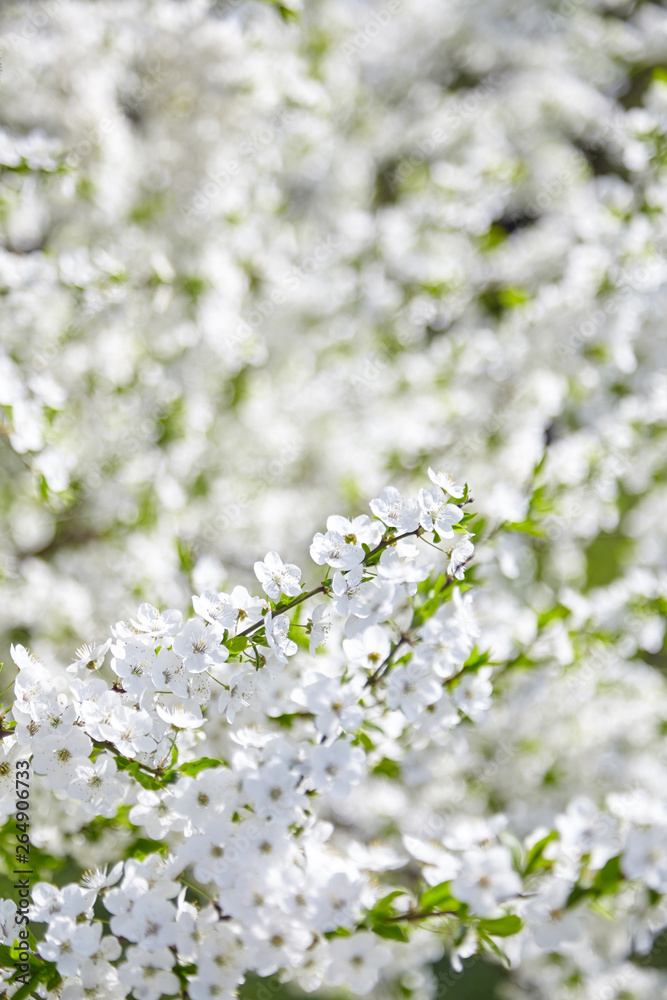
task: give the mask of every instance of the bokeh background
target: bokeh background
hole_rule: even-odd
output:
[[[506,811],[527,832],[583,792],[597,799],[640,782],[661,801],[667,794],[665,654],[667,457],[667,258],[667,9],[641,0],[397,0],[264,3],[251,0],[23,0],[2,4],[0,98],[0,658],[18,641],[45,658],[68,662],[82,642],[103,641],[110,623],[130,615],[140,601],[187,610],[192,592],[253,582],[252,564],[271,548],[298,564],[329,512],[357,514],[384,485],[421,486],[431,464],[470,484],[479,516],[475,578],[487,649],[502,669],[497,710],[452,765],[451,785],[472,812]],[[437,997],[595,997],[603,986],[565,977],[545,958],[507,974],[477,966],[453,983],[441,974]],[[637,998],[665,988],[657,958],[637,960]],[[627,947],[628,927],[609,931],[607,963]],[[53,852],[72,848],[65,823]],[[508,761],[491,767],[502,745],[510,746]]]

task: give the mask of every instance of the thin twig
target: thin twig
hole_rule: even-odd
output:
[[[412,911],[404,914],[386,918],[387,922],[394,922],[413,921],[425,919],[434,916],[460,916],[456,911],[437,911]]]
[[[402,634],[400,638],[394,647],[374,672],[367,680],[365,686],[373,686],[383,675],[384,669],[398,649],[405,643],[409,642],[409,638],[407,634]]]
[[[324,592],[329,588],[323,583],[316,588],[295,598],[291,601],[283,605],[278,605],[271,613],[271,618],[279,614],[289,610],[315,595]],[[238,634],[237,638],[248,636],[263,626],[263,621],[255,623],[242,632]]]

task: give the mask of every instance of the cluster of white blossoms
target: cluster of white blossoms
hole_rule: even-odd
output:
[[[282,738],[304,737],[349,756],[353,776],[363,749],[373,778],[323,793],[344,856],[348,840],[366,844],[404,835],[461,859],[475,845],[451,846],[455,820],[488,823],[514,870],[536,830],[557,831],[572,802],[617,824],[619,848],[596,886],[599,850],[552,892],[574,892],[559,942],[528,930],[536,911],[502,901],[526,926],[503,940],[511,965],[503,991],[542,1000],[651,1000],[666,988],[659,941],[640,963],[662,923],[660,851],[666,810],[667,18],[664,6],[646,0],[320,0],[281,8],[252,0],[17,0],[1,4],[2,92],[0,109],[0,658],[27,646],[48,666],[54,705],[33,722],[44,737],[33,753],[46,774],[48,712],[93,770],[58,787],[35,781],[33,835],[44,881],[59,864],[84,869],[131,851],[140,860],[130,809],[151,807],[159,787],[113,804],[130,781],[153,779],[175,736],[178,761],[204,754],[234,765],[236,730],[266,716]],[[476,484],[475,568],[466,571],[471,552],[463,532],[445,574],[455,578],[446,600],[372,687],[386,708],[380,731],[363,727],[374,653],[382,659],[400,639],[405,621],[372,620],[383,613],[384,592],[422,600],[419,566],[405,553],[436,533],[445,540],[459,509],[455,484],[425,476],[441,466]],[[437,938],[428,932],[412,934],[410,973],[393,957],[375,991],[384,1000],[387,983],[400,977],[404,992],[438,995]],[[301,594],[301,576],[271,553],[253,573],[256,554],[272,549],[330,573],[307,618],[264,621],[281,586],[284,604]],[[375,575],[369,612],[364,544],[372,551],[378,523],[321,515],[342,510],[352,517],[364,497],[379,496],[373,514],[427,533],[404,539],[368,569]],[[102,676],[115,716],[77,725],[85,700],[70,683]],[[174,609],[163,636],[153,636],[143,601]],[[485,626],[477,637],[460,581],[473,582]],[[292,666],[329,636],[312,674]],[[472,639],[482,662],[456,677]],[[548,881],[555,840],[531,877]],[[329,662],[333,650],[349,669],[343,687]],[[16,805],[4,777],[0,804],[4,816]],[[326,782],[317,769],[301,780],[304,792]],[[408,497],[405,506],[391,493],[377,496],[388,480]],[[55,670],[83,639],[71,672]],[[110,620],[128,619],[104,642]]]
[[[425,961],[437,959],[446,945],[454,970],[476,952],[487,951],[509,964],[521,954],[584,947],[580,931],[590,909],[630,914],[642,931],[634,944],[646,950],[667,919],[667,812],[639,797],[611,795],[607,813],[580,796],[554,822],[519,836],[501,812],[488,819],[432,810],[433,796],[419,769],[455,769],[455,729],[482,720],[491,703],[493,668],[479,651],[480,630],[464,573],[474,551],[468,528],[468,489],[429,469],[432,485],[411,499],[389,486],[370,504],[374,518],[332,516],[311,545],[315,565],[328,565],[321,583],[306,591],[299,568],[272,551],[254,565],[263,597],[237,586],[231,593],[207,591],[193,598],[194,618],[144,604],[129,622],[118,622],[104,646],[80,653],[67,669],[44,664],[21,645],[11,648],[17,671],[12,712],[2,744],[3,806],[11,811],[15,760],[30,760],[38,795],[50,789],[64,801],[80,803],[82,813],[134,831],[136,839],[107,864],[62,887],[42,880],[32,887],[31,922],[43,926],[29,978],[16,982],[8,965],[3,970],[8,998],[30,984],[39,996],[69,1000],[187,996],[195,1000],[234,996],[249,972],[295,981],[304,991],[341,984],[360,996],[398,982],[406,991]],[[376,796],[400,769],[412,808],[394,802],[391,828],[364,837],[351,815]],[[20,927],[16,901],[0,900],[3,965]],[[301,623],[301,605],[324,597]],[[225,745],[228,759],[210,755]]]

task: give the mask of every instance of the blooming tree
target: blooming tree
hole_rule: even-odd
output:
[[[103,900],[124,882],[102,887],[89,919],[71,888],[85,869],[172,852],[204,835],[173,817],[180,767],[204,757],[261,772],[300,748],[291,772],[301,805],[334,829],[321,851],[349,862],[367,887],[341,935],[302,919],[323,950],[310,981],[299,962],[280,971],[326,993],[347,986],[428,998],[450,987],[432,969],[444,942],[454,964],[481,952],[511,967],[502,988],[514,1000],[652,1000],[666,988],[661,960],[667,796],[665,649],[666,577],[665,186],[667,34],[664,5],[636,0],[317,1],[306,5],[207,0],[10,0],[1,6],[0,146],[0,518],[0,629],[7,686],[11,645],[46,665],[39,681],[51,708],[1,724],[4,752],[34,725],[64,732],[79,776],[35,734],[30,829],[42,917],[60,900],[78,927],[114,918]],[[433,597],[406,545],[435,560],[429,541],[448,551],[443,607],[413,628],[409,616]],[[116,685],[115,716],[86,722],[69,682],[89,678]],[[182,904],[203,907],[224,888],[197,876],[194,857],[171,881],[191,883]],[[468,584],[479,612],[473,652],[442,623],[469,621]],[[385,547],[375,567],[365,562],[387,533],[410,531],[419,488],[418,535]],[[154,955],[153,985],[165,990],[185,961]],[[9,950],[16,889],[3,874],[0,885]],[[0,842],[3,872],[13,872],[14,830],[9,819]],[[258,792],[243,771],[235,830]],[[367,943],[371,973],[354,981],[356,940]],[[476,520],[461,515],[464,478],[475,484]],[[258,720],[283,743],[244,744]],[[221,922],[251,955],[243,917]],[[495,936],[482,922],[520,919],[517,933]],[[11,816],[18,801],[5,774],[2,813]],[[298,605],[304,578],[327,589]],[[158,736],[175,761],[146,757]],[[390,588],[406,602],[382,620]],[[51,943],[67,953],[67,927],[58,925]],[[128,936],[111,966],[131,962]],[[83,930],[81,952],[96,948],[95,931]],[[35,918],[34,933],[43,942],[49,921]],[[369,627],[347,635],[350,615]],[[389,653],[387,675],[368,681]],[[441,901],[419,899],[443,883]],[[372,496],[374,521],[358,513]]]

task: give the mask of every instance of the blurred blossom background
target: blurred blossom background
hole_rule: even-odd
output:
[[[192,593],[254,583],[252,564],[271,548],[298,564],[329,512],[356,515],[388,483],[408,489],[423,485],[429,464],[469,483],[478,513],[475,570],[483,648],[501,665],[494,708],[452,759],[447,794],[473,814],[506,813],[519,835],[546,824],[578,794],[598,800],[641,783],[666,808],[667,406],[667,9],[642,0],[377,0],[284,0],[5,0],[1,8],[0,143],[0,657],[8,662],[10,642],[26,644],[46,661],[69,662],[78,644],[103,640],[110,623],[132,614],[140,601],[188,611]],[[588,941],[562,961],[532,952],[507,973],[477,962],[460,976],[441,963],[417,985],[423,996],[641,1000],[665,995],[664,945],[644,955],[629,922],[598,919]],[[423,780],[405,767],[408,787]]]

